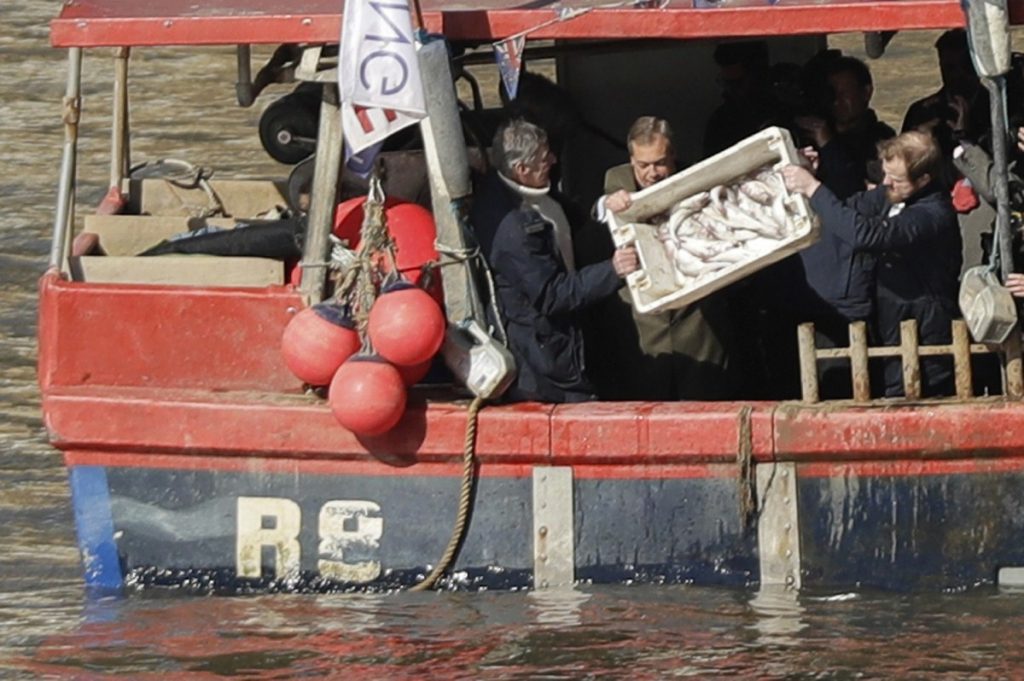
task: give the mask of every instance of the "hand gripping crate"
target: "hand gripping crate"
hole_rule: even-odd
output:
[[[615,246],[635,245],[641,267],[626,278],[635,309],[642,314],[683,307],[749,275],[814,243],[819,235],[818,221],[805,196],[787,193],[785,197],[789,225],[788,234],[767,250],[694,281],[680,284],[673,261],[648,221],[667,212],[680,201],[719,185],[728,184],[765,166],[777,170],[786,165],[800,162],[790,134],[786,129],[771,127],[758,132],[727,149],[632,195],[632,204],[629,209],[607,217],[608,224]]]

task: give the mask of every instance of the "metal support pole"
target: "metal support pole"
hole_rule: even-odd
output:
[[[128,152],[128,98],[127,89],[129,48],[125,47],[115,48],[115,76],[113,86],[113,99],[110,174],[110,187],[120,190],[129,167]]]
[[[68,52],[68,75],[66,93],[63,102],[63,118],[65,135],[51,247],[49,266],[62,268],[65,262],[70,233],[74,215],[74,198],[77,152],[78,126],[81,104],[80,92],[81,80],[82,48],[70,48]]]
[[[302,274],[300,292],[308,305],[320,302],[323,297],[328,254],[341,169],[343,137],[339,107],[339,96],[337,84],[325,83],[322,89],[321,110],[312,191],[302,263]]]
[[[1005,282],[1009,274],[1013,272],[1013,243],[1010,227],[1010,213],[1009,206],[1007,156],[1008,125],[1006,117],[1005,76],[982,79],[989,92],[990,101],[993,154],[993,168],[995,172],[994,193],[996,200],[996,214],[995,237],[999,250],[1001,265],[1001,280]]]
[[[247,44],[239,44],[236,49],[237,67],[236,98],[240,107],[251,107],[255,99],[254,86],[252,81],[251,68],[251,46]]]

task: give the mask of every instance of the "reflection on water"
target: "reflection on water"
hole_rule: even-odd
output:
[[[759,635],[759,642],[765,645],[786,646],[799,645],[800,639],[799,634],[806,629],[807,623],[801,618],[804,612],[798,593],[778,586],[762,586],[751,599],[750,606],[758,617],[752,627]]]
[[[585,587],[548,592],[266,596],[243,598],[194,598],[157,590],[122,599],[85,600],[82,592],[65,475],[59,456],[45,444],[35,380],[35,283],[46,261],[61,137],[59,106],[66,69],[62,55],[47,48],[46,22],[61,4],[55,0],[8,0],[0,5],[0,58],[9,67],[0,85],[0,129],[6,166],[0,177],[0,536],[0,678],[263,679],[318,678],[564,679],[705,677],[826,679],[837,678],[1020,679],[1024,594],[1013,590],[930,595],[753,593],[689,587]],[[230,50],[154,50],[135,53],[131,65],[133,85],[142,91],[131,112],[140,133],[131,140],[134,162],[174,156],[243,175],[284,174],[262,151],[254,131],[261,107],[240,111],[233,104],[234,61]],[[79,202],[92,205],[104,194],[109,61],[87,57]],[[876,107],[887,122],[897,126],[906,103],[936,88],[937,80],[928,35],[899,35],[890,48],[897,56],[923,44],[926,57],[885,70],[885,63],[876,65]],[[857,51],[859,38],[845,37],[843,47]]]
[[[581,608],[592,596],[573,587],[562,587],[539,591],[529,592],[527,596],[537,625],[557,628],[581,625]]]

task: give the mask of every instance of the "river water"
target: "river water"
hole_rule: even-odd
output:
[[[0,679],[217,678],[268,679],[313,678],[598,679],[732,676],[753,679],[840,679],[863,678],[1015,679],[1024,677],[1020,630],[1024,630],[1024,593],[986,588],[943,594],[805,593],[800,595],[692,587],[584,587],[562,592],[282,595],[228,598],[185,596],[157,589],[121,598],[90,598],[83,592],[65,472],[58,454],[46,444],[35,380],[35,286],[47,258],[61,137],[59,104],[67,71],[63,54],[48,48],[47,23],[60,4],[49,0],[7,0],[0,5],[0,139],[2,146],[0,233]],[[131,73],[138,104],[131,112],[138,131],[132,141],[134,158],[180,157],[253,175],[283,172],[262,151],[254,133],[259,109],[240,112],[233,106],[233,57],[225,50],[159,50],[134,54]],[[897,36],[888,59],[874,64],[879,114],[897,128],[908,101],[935,89],[938,80],[928,45],[935,34]],[[83,139],[79,201],[90,206],[102,196],[106,175],[109,61],[92,57],[85,64],[85,121],[95,124]],[[858,55],[856,37],[842,37],[836,43]]]

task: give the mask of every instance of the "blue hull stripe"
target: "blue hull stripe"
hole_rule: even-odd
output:
[[[77,528],[78,542],[83,564],[86,587],[115,590],[123,587],[123,575],[114,538],[114,529],[111,513],[110,497],[105,467],[80,466],[69,469],[69,477]]]

